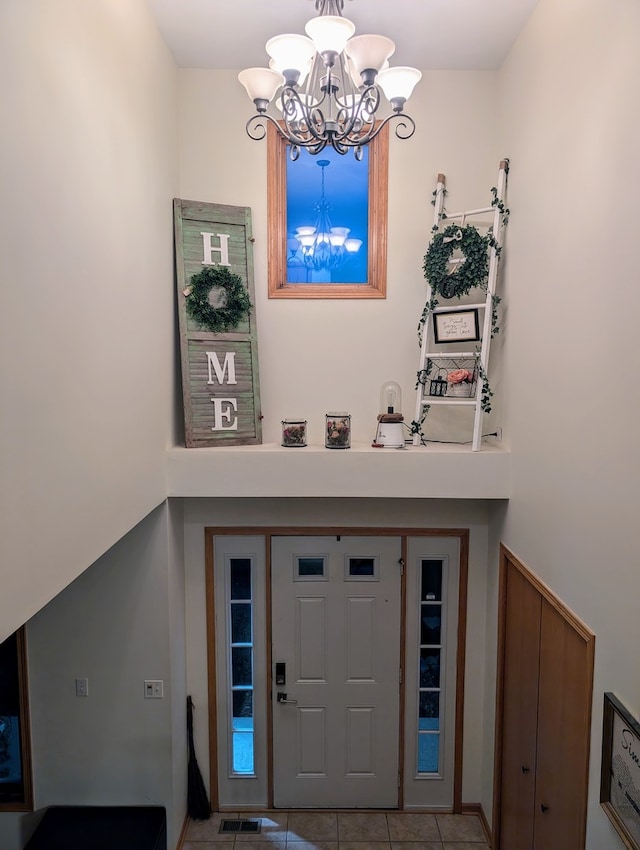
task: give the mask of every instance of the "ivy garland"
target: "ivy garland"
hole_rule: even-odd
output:
[[[191,277],[189,286],[183,291],[186,299],[186,308],[189,315],[207,330],[216,333],[236,328],[241,321],[248,316],[252,307],[247,290],[239,276],[230,272],[228,268],[209,266]],[[227,297],[223,307],[214,307],[209,300],[210,291],[215,288],[222,289]]]
[[[485,285],[488,275],[488,258],[489,236],[482,236],[476,228],[470,225],[461,227],[452,223],[441,232],[436,232],[433,236],[424,258],[423,269],[424,275],[433,291],[446,299],[467,295],[473,288]],[[449,261],[455,249],[460,249],[464,255],[464,260],[458,264],[454,271],[450,271]]]

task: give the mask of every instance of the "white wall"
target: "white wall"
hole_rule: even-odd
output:
[[[323,442],[324,413],[334,408],[352,412],[353,442],[370,443],[375,433],[381,384],[393,379],[402,386],[405,420],[414,419],[416,373],[419,353],[416,330],[427,292],[422,267],[433,221],[432,194],[438,172],[445,172],[449,182],[449,209],[488,204],[502,153],[496,151],[496,72],[426,72],[406,110],[417,120],[416,135],[406,142],[390,137],[388,287],[386,300],[284,300],[267,298],[266,143],[248,139],[243,128],[253,108],[234,72],[180,70],[179,75],[180,97],[180,196],[185,199],[251,207],[253,222],[257,321],[264,442],[280,442],[280,420],[298,415],[308,419],[309,441]],[[471,438],[471,419],[462,439]]]
[[[502,534],[505,543],[560,596],[596,634],[596,651],[587,850],[624,847],[598,804],[603,691],[614,691],[636,717],[640,715],[637,651],[640,630],[638,614],[638,523],[640,402],[634,386],[640,367],[637,327],[640,304],[638,281],[638,187],[640,183],[640,114],[637,108],[637,81],[640,75],[640,7],[635,0],[564,0],[541,0],[500,74],[500,139],[511,158],[509,202],[512,211],[506,269],[509,326],[505,337],[506,409],[513,453],[513,490]]]
[[[0,6],[0,105],[2,121],[0,152],[2,286],[0,290],[0,395],[2,399],[0,519],[0,579],[12,592],[0,594],[0,640],[10,634],[164,498],[164,451],[173,429],[174,309],[171,200],[177,188],[176,71],[143,0],[117,4],[103,0],[4,0]]]
[[[44,808],[51,805],[158,805],[167,807],[168,848],[175,847],[186,814],[186,698],[184,604],[184,576],[182,554],[181,506],[164,504],[156,509],[27,623],[35,811],[34,815],[0,815],[0,846],[5,850],[19,850],[37,824]],[[164,699],[144,699],[144,679],[163,680]],[[75,695],[75,678],[88,678],[88,697],[82,698]]]
[[[194,720],[195,742],[199,765],[208,787],[209,763],[206,614],[204,528],[208,526],[228,527],[247,526],[321,526],[443,528],[470,528],[470,535],[467,637],[467,661],[465,685],[463,802],[476,803],[481,797],[484,683],[485,614],[488,532],[488,508],[485,502],[424,500],[294,499],[191,499],[184,502],[187,627],[187,691],[192,694],[197,709]]]

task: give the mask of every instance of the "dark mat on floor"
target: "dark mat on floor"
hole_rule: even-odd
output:
[[[166,827],[166,813],[164,807],[150,806],[55,806],[48,808],[24,850],[167,850]]]

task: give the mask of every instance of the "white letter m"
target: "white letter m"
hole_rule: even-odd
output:
[[[235,372],[235,352],[226,352],[223,366],[221,366],[218,356],[216,352],[206,352],[208,369],[208,384],[214,384],[213,375],[214,372],[218,383],[222,385],[225,383],[225,374],[228,370],[228,378],[226,383],[231,384],[237,384]]]

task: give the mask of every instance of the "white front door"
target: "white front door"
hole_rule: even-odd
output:
[[[281,537],[272,539],[273,778],[275,807],[293,808],[316,807],[335,808],[380,807],[393,808],[398,806],[401,572],[401,538],[377,537],[343,537]]]

